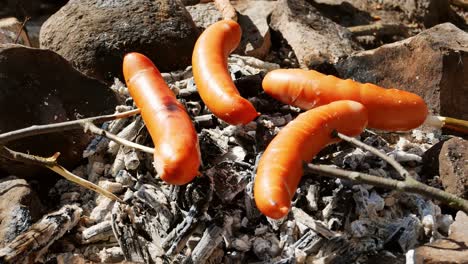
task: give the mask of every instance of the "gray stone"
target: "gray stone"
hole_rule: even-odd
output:
[[[58,53],[71,62],[77,69],[90,76],[103,80],[111,82],[114,77],[122,77],[122,59],[126,53],[134,51],[140,52],[151,58],[160,71],[168,71],[184,68],[190,64],[193,47],[199,33],[189,14],[180,1],[174,0],[143,0],[125,1],[103,0],[71,0],[44,23],[40,33],[40,44],[42,48],[48,48]]]
[[[325,17],[313,6],[304,0],[279,0],[277,5],[271,16],[270,26],[275,30],[280,32],[294,51],[299,61],[301,67],[316,68],[320,66],[335,63],[339,58],[350,54],[354,51],[361,49],[351,38],[351,33],[345,28],[335,23],[331,20]]]
[[[384,45],[376,49],[356,53],[349,57],[341,60],[335,65],[338,75],[343,78],[351,78],[358,81],[373,83],[384,87],[401,89],[416,93],[424,98],[432,113],[467,120],[468,116],[467,106],[468,102],[468,52],[468,34],[449,23],[445,23],[436,26],[408,39],[390,44]]]
[[[23,47],[25,46],[11,45],[0,45],[0,133],[3,133],[35,125],[47,124],[73,120],[79,117],[88,117],[113,113],[115,108],[118,103],[114,92],[104,84],[94,79],[88,78],[73,68],[64,58],[52,51]],[[49,156],[57,152],[61,153],[58,160],[61,165],[72,167],[82,160],[82,153],[92,136],[79,130],[60,132],[19,139],[7,144],[12,149],[42,156]],[[25,176],[37,173],[37,171],[30,166],[9,161],[0,162],[0,168],[19,176]]]
[[[209,26],[214,23],[223,19],[222,16],[221,12],[218,11],[215,6],[214,3],[210,2],[209,3],[205,3],[195,4],[197,5],[186,6],[187,11],[189,12],[194,22],[198,28],[202,31]]]

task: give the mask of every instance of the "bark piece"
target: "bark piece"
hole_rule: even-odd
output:
[[[81,217],[82,209],[75,205],[66,205],[57,211],[46,215],[36,223],[26,232],[18,236],[9,244],[0,250],[0,261],[4,261],[7,263],[34,263],[39,260],[47,252],[49,247],[53,242],[62,237],[65,233],[69,231],[77,224]]]

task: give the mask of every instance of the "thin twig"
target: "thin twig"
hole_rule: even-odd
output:
[[[23,31],[26,24],[31,18],[32,17],[26,16],[24,19],[24,20],[18,32],[17,33],[14,43],[15,44],[17,44],[18,41],[20,36]],[[28,43],[25,43],[29,46],[31,46],[30,39],[29,41],[29,37],[26,32],[26,35]]]
[[[446,128],[451,130],[460,132],[466,134],[468,134],[468,121],[449,117],[438,116],[434,116],[430,115],[426,119],[424,124],[427,125],[438,128]]]
[[[451,0],[450,3],[451,4],[462,8],[466,10],[468,10],[468,0]]]
[[[83,124],[87,122],[100,123],[121,118],[126,118],[137,114],[141,111],[139,109],[135,109],[129,111],[107,115],[99,116],[76,120],[44,125],[35,125],[25,128],[0,134],[0,145],[4,145],[8,142],[19,139],[31,136],[45,134],[55,132],[61,132],[65,131],[70,130],[82,129]]]
[[[122,145],[129,147],[134,148],[141,151],[152,154],[154,153],[154,148],[147,147],[133,142],[117,136],[109,132],[99,128],[92,123],[88,122],[83,124],[82,124],[85,130],[85,132],[88,131],[92,132],[92,133],[106,137]]]
[[[407,37],[408,35],[408,29],[405,25],[401,24],[386,24],[378,22],[373,24],[348,27],[347,29],[351,31],[352,32],[354,36],[377,35],[401,35]]]
[[[0,156],[1,156],[10,160],[19,161],[25,163],[37,165],[45,167],[57,173],[62,176],[68,180],[73,182],[85,188],[89,189],[109,198],[115,201],[123,202],[122,200],[110,192],[99,186],[80,177],[75,175],[67,170],[61,166],[57,164],[57,160],[59,153],[57,153],[52,156],[47,158],[19,152],[14,151],[4,146],[0,148]]]
[[[358,147],[368,151],[377,156],[388,163],[389,164],[396,169],[397,172],[401,175],[403,179],[409,178],[409,172],[400,164],[394,159],[392,157],[388,156],[377,149],[362,142],[354,138],[350,137],[347,136],[336,131],[334,131],[332,136],[335,136]]]
[[[468,214],[468,201],[450,193],[429,186],[419,182],[410,177],[406,178],[402,181],[385,178],[363,173],[344,170],[325,165],[319,165],[307,164],[306,168],[309,172],[313,172],[324,176],[350,180],[359,184],[368,184],[376,186],[401,191],[419,194],[429,198],[438,200],[449,206],[463,211]]]

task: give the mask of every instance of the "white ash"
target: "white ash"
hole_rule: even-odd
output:
[[[111,222],[108,220],[99,223],[83,230],[82,235],[82,239],[81,243],[85,244],[94,243],[100,241],[107,241],[114,240],[115,242],[115,238],[112,232]]]
[[[260,237],[255,237],[252,242],[253,247],[253,251],[259,259],[266,260],[273,258],[279,255],[280,253],[279,241],[277,237],[270,233]]]
[[[124,259],[125,259],[121,248],[119,247],[112,247],[108,248],[104,248],[100,251],[99,251],[98,255],[100,259],[100,262],[105,263],[116,263],[124,261]]]
[[[318,209],[319,190],[321,188],[317,185],[313,184],[311,184],[307,190],[306,198],[308,202],[307,205],[308,209],[312,211],[317,211]]]
[[[143,127],[144,127],[144,123],[140,117],[137,117],[137,118],[118,133],[117,134],[118,137],[131,141],[133,141],[137,136],[140,132]],[[108,150],[107,148],[108,153],[115,155],[121,146],[117,143],[113,141],[111,141],[108,146]]]
[[[96,207],[91,211],[90,216],[89,216],[91,220],[97,223],[105,220],[109,220],[110,218],[110,212],[115,202],[108,198],[103,196],[99,195],[96,200]]]
[[[121,183],[109,181],[110,180],[102,180],[98,182],[98,184],[99,186],[107,190],[112,193],[116,194],[117,193],[121,193],[124,189],[123,185]]]
[[[192,67],[190,66],[189,65],[186,69],[177,71],[161,73],[162,76],[166,82],[170,83],[174,83],[174,82],[190,78],[193,76],[192,71]]]
[[[123,186],[127,186],[129,187],[133,186],[136,180],[128,171],[124,170],[120,170],[116,175],[115,177],[115,181],[123,185]]]
[[[140,159],[138,153],[134,148],[126,147],[122,147],[124,150],[124,164],[126,169],[129,170],[135,170],[139,167],[140,163]]]
[[[123,97],[129,97],[130,95],[127,88],[124,83],[121,82],[119,78],[114,78],[114,82],[111,86],[110,88],[116,92],[116,94],[117,94]]]

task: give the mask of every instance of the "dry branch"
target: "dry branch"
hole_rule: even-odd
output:
[[[366,150],[377,156],[388,163],[389,164],[396,169],[398,173],[402,176],[403,179],[409,178],[409,172],[400,164],[394,159],[392,157],[388,156],[377,149],[362,142],[356,139],[337,132],[338,131],[334,131],[332,136],[335,136],[339,138],[344,141],[348,142],[358,147]]]
[[[377,35],[400,35],[406,37],[408,37],[408,29],[405,25],[401,24],[391,24],[375,23],[373,24],[348,27],[348,29],[352,32],[354,36]]]
[[[108,115],[99,116],[76,120],[44,125],[34,125],[26,128],[8,132],[6,133],[0,134],[0,144],[3,145],[11,141],[27,137],[32,136],[50,133],[57,132],[61,132],[71,130],[82,129],[83,124],[91,122],[94,123],[100,123],[121,118],[126,118],[137,114],[141,111],[138,109]]]
[[[455,195],[429,186],[419,182],[409,176],[402,181],[384,178],[364,173],[349,171],[331,167],[333,166],[307,164],[306,168],[309,172],[313,172],[323,176],[332,177],[349,180],[359,184],[368,184],[389,189],[420,194],[428,198],[438,200],[445,204],[468,213],[468,201],[461,198]]]

